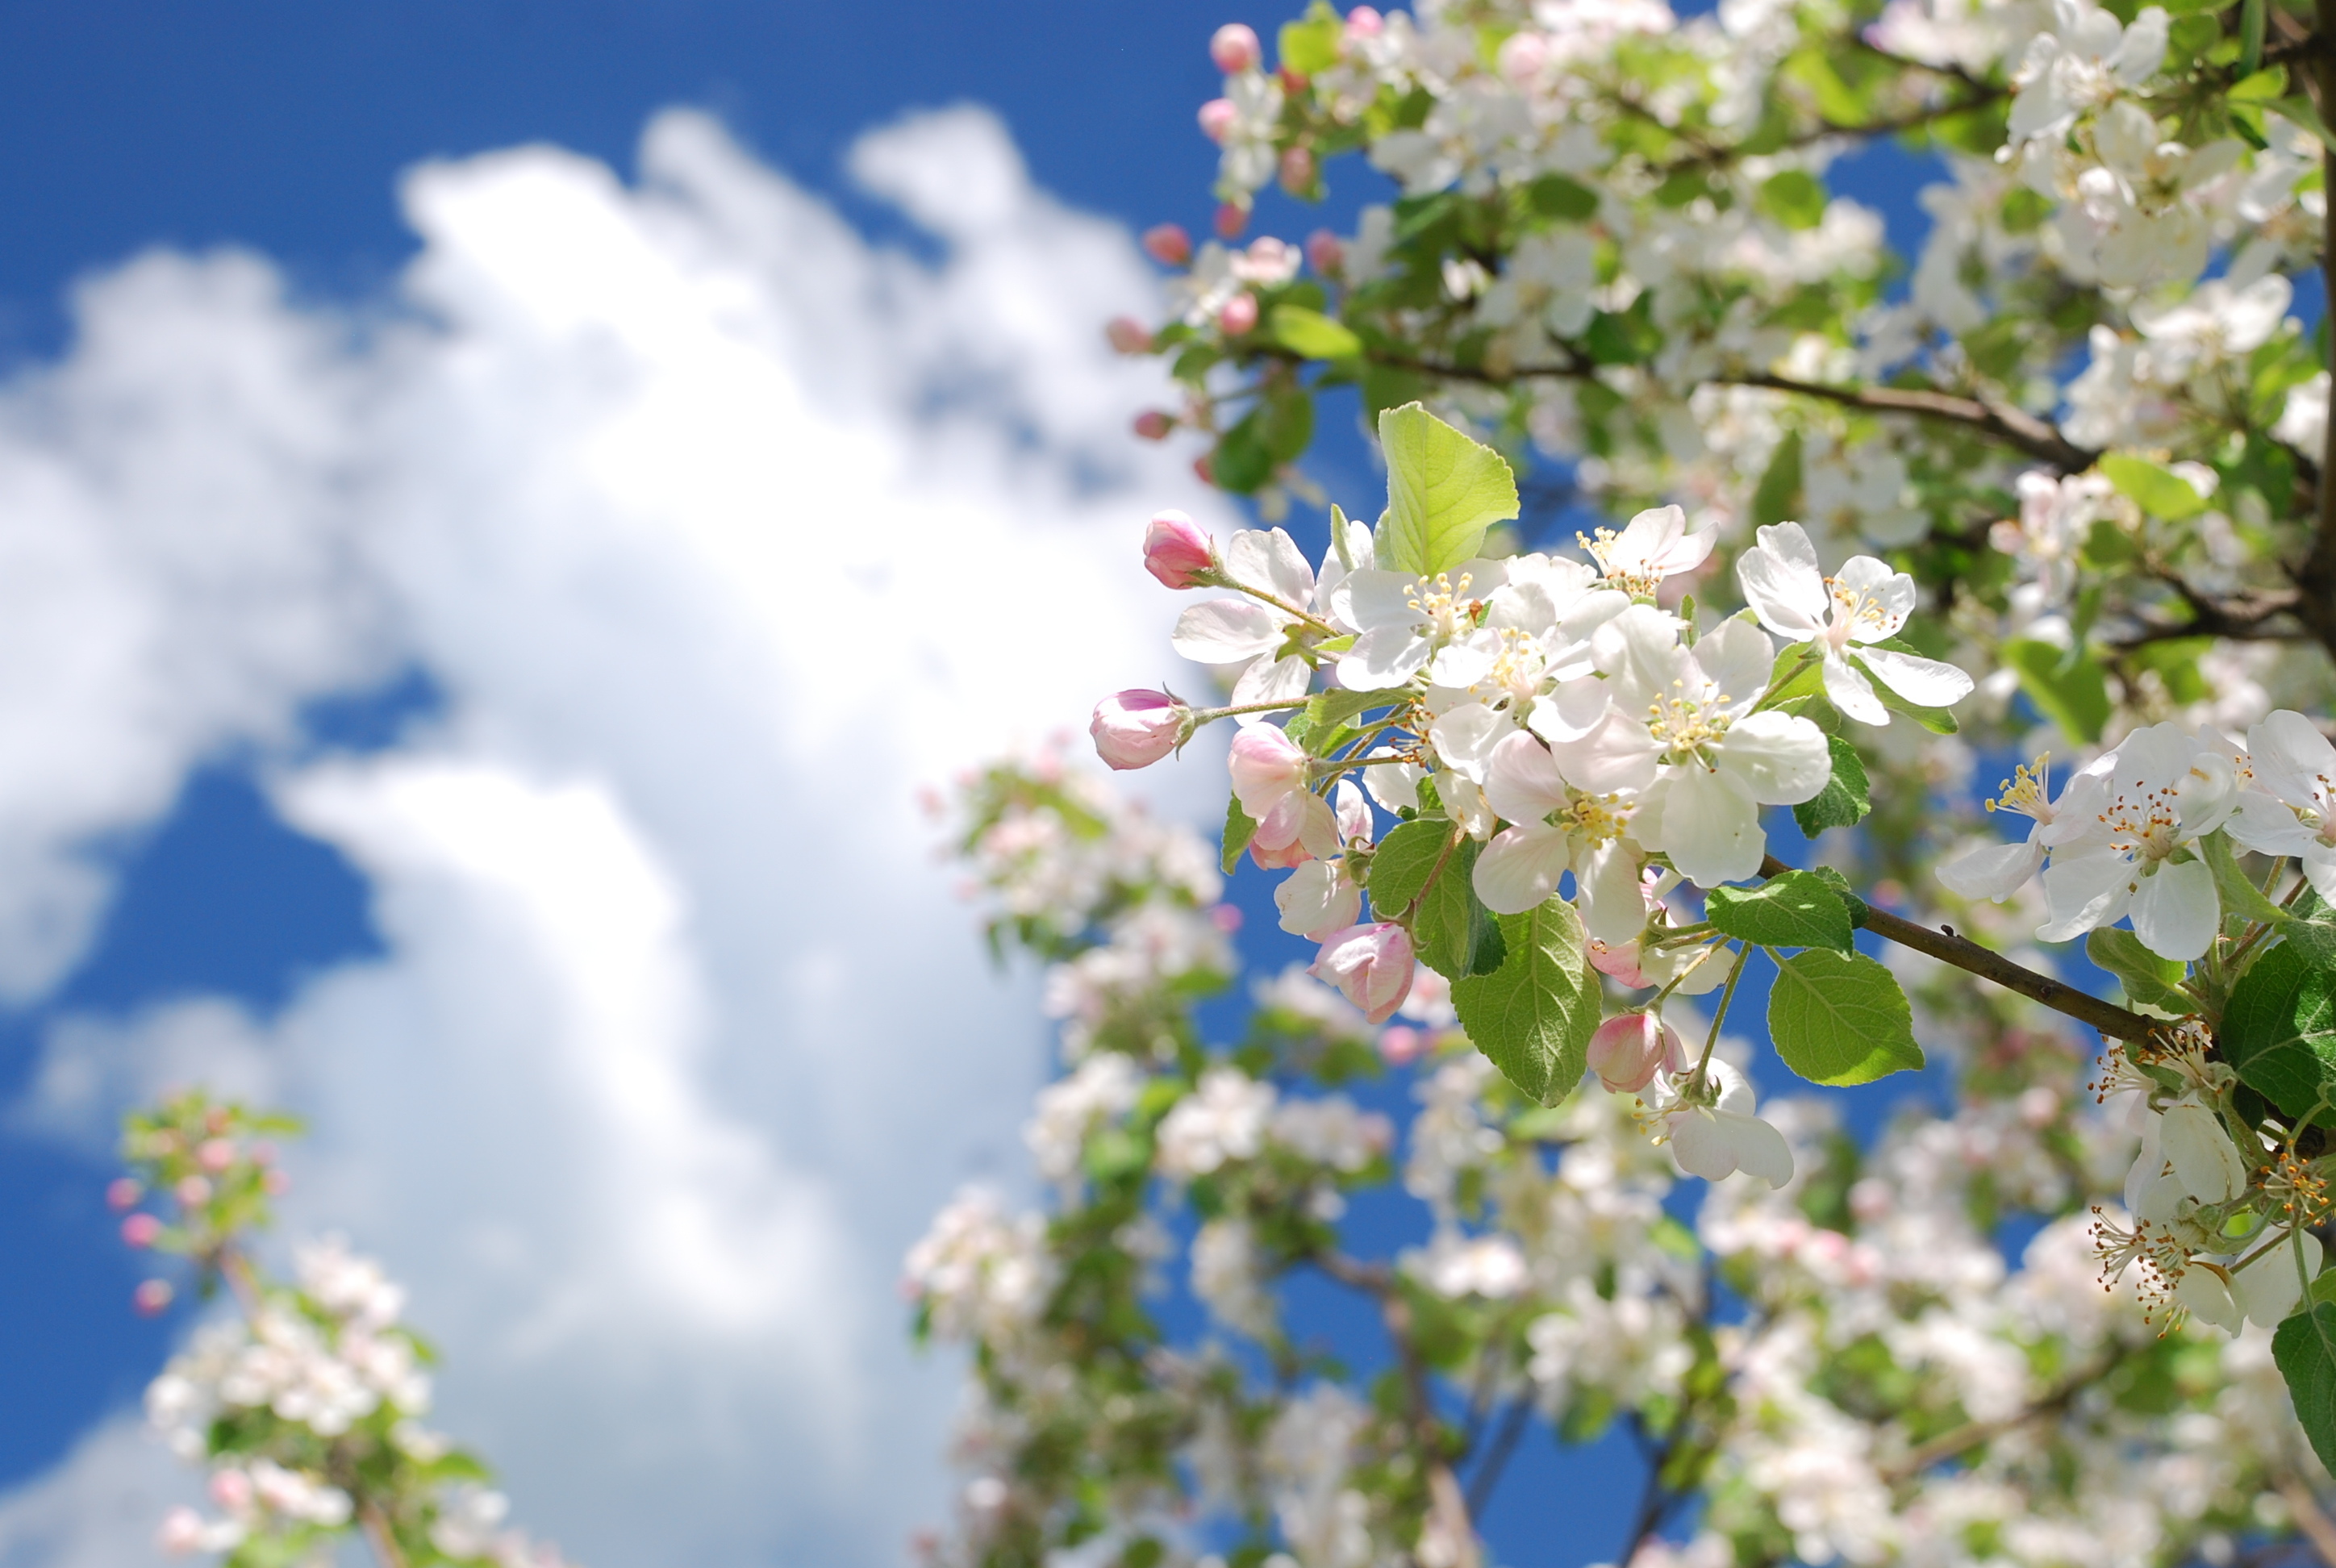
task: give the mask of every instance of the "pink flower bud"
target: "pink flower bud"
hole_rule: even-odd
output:
[[[253,1487],[249,1475],[243,1471],[229,1469],[217,1472],[211,1476],[208,1489],[214,1502],[230,1513],[240,1514],[250,1507],[253,1498]]]
[[[1089,730],[1099,755],[1114,771],[1144,767],[1173,753],[1190,716],[1189,707],[1163,693],[1132,687],[1101,700],[1095,709]]]
[[[1237,239],[1246,228],[1250,215],[1248,208],[1235,203],[1223,203],[1219,206],[1214,214],[1214,228],[1220,238],[1227,241]]]
[[[1643,989],[1651,983],[1642,972],[1640,943],[1634,941],[1619,944],[1609,944],[1592,938],[1589,944],[1588,957],[1593,968],[1601,973],[1615,979],[1630,989]]]
[[[1174,419],[1169,414],[1160,410],[1151,410],[1139,414],[1134,422],[1134,433],[1140,438],[1150,441],[1163,441],[1174,429]]]
[[[163,1230],[161,1221],[151,1213],[140,1213],[128,1215],[122,1223],[121,1233],[123,1242],[131,1248],[143,1249],[151,1247]]]
[[[1358,5],[1349,12],[1346,18],[1346,30],[1349,37],[1360,39],[1377,36],[1383,31],[1384,19],[1380,12],[1369,5]]]
[[[1315,172],[1315,160],[1309,150],[1302,147],[1292,147],[1284,151],[1280,159],[1279,174],[1280,185],[1293,194],[1302,195],[1312,187]]]
[[[118,1212],[125,1211],[135,1205],[143,1194],[143,1186],[134,1179],[126,1176],[115,1179],[107,1188],[106,1198],[109,1207]]]
[[[1627,1013],[1604,1021],[1593,1034],[1588,1047],[1588,1064],[1611,1093],[1636,1093],[1650,1085],[1658,1071],[1683,1072],[1689,1064],[1686,1047],[1679,1034],[1651,1013]]]
[[[168,1281],[158,1279],[150,1279],[141,1282],[134,1290],[132,1300],[134,1310],[141,1315],[150,1317],[158,1315],[169,1307],[175,1296],[174,1289]]]
[[[1153,345],[1153,333],[1133,317],[1122,316],[1112,318],[1106,325],[1105,332],[1108,342],[1114,350],[1124,355],[1140,355],[1149,353]]]
[[[1309,78],[1285,63],[1275,73],[1286,95],[1295,96],[1304,93],[1309,85]]]
[[[1247,25],[1236,23],[1221,26],[1212,36],[1210,45],[1211,58],[1220,71],[1228,75],[1237,74],[1258,66],[1261,59],[1261,49],[1257,34]]]
[[[1383,1030],[1377,1040],[1377,1048],[1382,1058],[1391,1066],[1402,1066],[1418,1058],[1427,1049],[1428,1038],[1419,1030],[1405,1025],[1395,1025]]]
[[[1375,1025],[1385,1022],[1410,990],[1415,957],[1410,936],[1402,927],[1389,923],[1356,925],[1333,935],[1324,942],[1309,973],[1333,985]]]
[[[1216,567],[1215,551],[1210,536],[1182,511],[1171,509],[1155,513],[1148,524],[1144,541],[1144,560],[1146,570],[1159,581],[1173,589],[1201,586],[1200,576]]]
[[[1181,267],[1190,261],[1192,247],[1189,234],[1182,226],[1173,223],[1163,223],[1147,229],[1141,238],[1142,248],[1153,258],[1165,266]]]
[[[214,1138],[205,1141],[196,1151],[197,1163],[205,1170],[216,1174],[225,1171],[235,1162],[236,1149],[232,1142],[224,1138]]]
[[[209,1203],[213,1191],[211,1183],[201,1175],[190,1175],[181,1179],[173,1189],[174,1194],[181,1205],[189,1209],[199,1208]]]
[[[1496,67],[1501,76],[1512,85],[1520,88],[1528,87],[1537,80],[1548,59],[1548,44],[1544,36],[1537,33],[1527,31],[1511,34],[1500,46],[1496,58]]]
[[[1336,234],[1326,229],[1319,229],[1308,237],[1305,247],[1308,260],[1317,273],[1333,277],[1342,269],[1344,258],[1343,243]]]
[[[1232,297],[1219,312],[1219,326],[1227,336],[1243,336],[1256,327],[1260,315],[1258,300],[1254,295],[1245,291]]]
[[[1213,469],[1211,454],[1204,453],[1194,459],[1192,465],[1194,473],[1204,484],[1214,485]]]
[[[1253,863],[1264,870],[1288,870],[1302,864],[1314,858],[1313,852],[1300,839],[1293,838],[1286,842],[1269,844],[1263,838],[1253,836],[1248,850]]]
[[[194,1554],[203,1549],[205,1530],[202,1517],[193,1509],[182,1505],[171,1508],[166,1514],[158,1531],[156,1544],[161,1550],[172,1555],[182,1556]]]
[[[1238,115],[1238,111],[1230,99],[1220,98],[1205,102],[1197,112],[1198,123],[1204,135],[1213,142],[1222,144]],[[1221,213],[1218,227],[1222,234],[1223,227]]]
[[[1242,912],[1236,905],[1226,902],[1212,906],[1207,912],[1212,924],[1222,932],[1228,935],[1237,933],[1242,927],[1245,919]]]
[[[1308,755],[1277,726],[1261,722],[1240,730],[1229,747],[1228,766],[1233,792],[1251,819],[1260,822],[1292,794],[1304,788],[1311,764]]]

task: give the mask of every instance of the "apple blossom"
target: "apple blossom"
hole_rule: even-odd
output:
[[[1212,34],[1209,48],[1211,59],[1219,70],[1229,76],[1257,68],[1261,59],[1260,42],[1254,31],[1247,25],[1236,23],[1222,25]]]
[[[1143,545],[1144,566],[1156,580],[1173,589],[1200,586],[1219,566],[1212,539],[1183,511],[1171,509],[1155,513],[1147,525]]]
[[[1387,922],[1355,925],[1324,938],[1318,958],[1308,972],[1336,986],[1374,1024],[1384,1023],[1405,999],[1412,985],[1414,957],[1410,935],[1402,926]]]
[[[1949,664],[1874,645],[1895,637],[1916,605],[1913,579],[1870,556],[1853,557],[1830,579],[1822,573],[1814,547],[1800,524],[1788,522],[1759,528],[1757,546],[1738,559],[1737,571],[1744,594],[1764,627],[1790,642],[1809,642],[1821,653],[1825,695],[1842,712],[1868,724],[1888,725],[1890,713],[1874,693],[1869,675],[1918,707],[1945,707],[1960,700],[1974,688],[1970,676]]]
[[[1223,144],[1239,115],[1239,110],[1230,98],[1217,98],[1202,104],[1198,112],[1198,122],[1202,132],[1212,141]],[[1233,225],[1231,233],[1228,234],[1225,209],[1220,208],[1214,226],[1220,235],[1230,239],[1247,220],[1242,214],[1241,223]]]
[[[1132,688],[1105,698],[1097,704],[1089,727],[1098,755],[1113,769],[1133,769],[1147,766],[1173,753],[1192,719],[1190,708],[1176,698],[1162,692]]]
[[[2247,737],[2248,782],[2241,790],[2227,829],[2233,841],[2261,852],[2294,857],[2302,872],[2323,899],[2336,898],[2336,749],[2316,726],[2298,713],[2277,711],[2250,728]]]
[[[1657,1076],[1658,1103],[1651,1113],[1683,1170],[1709,1181],[1719,1181],[1740,1171],[1760,1177],[1773,1187],[1782,1187],[1793,1177],[1794,1161],[1790,1148],[1778,1130],[1754,1115],[1755,1096],[1746,1077],[1730,1064],[1714,1059],[1694,1073],[1662,1072]]]
[[[1587,1050],[1587,1064],[1610,1092],[1636,1094],[1649,1086],[1659,1071],[1677,1076],[1685,1072],[1691,1064],[1688,1049],[1677,1032],[1652,1012],[1623,1013],[1605,1021],[1591,1036]]]
[[[2205,954],[2219,923],[2220,905],[2210,868],[2190,852],[2197,838],[2220,827],[2237,803],[2237,782],[2232,759],[2175,724],[2166,723],[2133,733],[2098,767],[2071,780],[2053,823],[2042,831],[2051,855],[2042,878],[2051,916],[2038,934],[2048,940],[2063,940],[2131,916],[2136,937],[2158,955],[2186,961]]]
[[[1192,254],[1192,241],[1187,230],[1173,223],[1162,223],[1147,229],[1141,239],[1142,247],[1153,258],[1166,266],[1182,267],[1188,263]]]

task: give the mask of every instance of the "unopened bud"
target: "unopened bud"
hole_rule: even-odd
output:
[[[1195,474],[1203,483],[1214,486],[1213,466],[1211,454],[1203,453],[1194,459],[1192,466]]]
[[[162,1232],[161,1222],[152,1213],[138,1213],[125,1217],[121,1228],[122,1238],[126,1244],[135,1249],[144,1249],[152,1246]]]
[[[205,1531],[203,1517],[193,1509],[181,1505],[170,1509],[165,1515],[157,1534],[156,1544],[164,1552],[176,1556],[191,1555],[203,1550]]]
[[[1336,234],[1327,229],[1318,229],[1307,239],[1305,249],[1308,261],[1317,273],[1333,277],[1343,269],[1344,244]]]
[[[172,1191],[181,1205],[189,1209],[199,1208],[209,1202],[213,1193],[212,1184],[201,1175],[190,1175],[180,1179]]]
[[[1182,226],[1172,223],[1163,223],[1147,229],[1141,238],[1142,247],[1152,258],[1166,266],[1182,267],[1189,261],[1192,248],[1189,234]]]
[[[1239,113],[1230,99],[1220,98],[1204,102],[1197,112],[1198,123],[1204,135],[1213,142],[1222,144]]]
[[[1211,58],[1220,71],[1228,75],[1237,74],[1258,66],[1261,59],[1261,49],[1257,34],[1247,25],[1236,23],[1221,26],[1212,36],[1210,45]]]
[[[1285,63],[1275,73],[1286,95],[1295,96],[1306,93],[1310,81],[1306,75]]]
[[[1335,986],[1374,1025],[1384,1023],[1409,992],[1413,976],[1414,950],[1410,936],[1401,926],[1383,922],[1350,927],[1325,940],[1309,973]]]
[[[1367,38],[1377,36],[1384,29],[1384,19],[1381,13],[1369,5],[1358,5],[1346,15],[1346,30],[1349,37]]]
[[[214,1502],[230,1513],[239,1514],[249,1508],[253,1500],[253,1485],[248,1475],[241,1470],[228,1469],[217,1472],[211,1476],[208,1489]]]
[[[1627,1013],[1604,1021],[1593,1033],[1587,1049],[1588,1064],[1611,1093],[1636,1093],[1647,1087],[1660,1069],[1678,1073],[1689,1066],[1685,1045],[1678,1034],[1652,1013]]]
[[[1392,1066],[1404,1066],[1418,1058],[1427,1049],[1428,1038],[1422,1031],[1406,1025],[1395,1025],[1385,1028],[1378,1037],[1377,1048],[1381,1058]]]
[[[1285,190],[1295,195],[1303,195],[1312,187],[1315,174],[1315,160],[1310,151],[1302,147],[1292,147],[1282,151],[1279,165],[1280,182]]]
[[[1151,441],[1163,441],[1174,428],[1174,421],[1172,416],[1163,411],[1152,410],[1140,414],[1133,423],[1134,433],[1140,438]]]
[[[1258,300],[1253,294],[1244,291],[1232,297],[1220,310],[1218,320],[1220,327],[1226,335],[1238,336],[1252,331],[1258,324],[1260,314]]]
[[[106,1198],[109,1207],[118,1212],[127,1211],[137,1203],[143,1194],[143,1185],[134,1179],[126,1176],[115,1179],[107,1188]]]
[[[150,1317],[159,1315],[170,1306],[175,1296],[174,1289],[168,1281],[158,1279],[150,1279],[141,1282],[133,1291],[132,1301],[134,1309],[141,1315]]]
[[[1531,86],[1539,77],[1547,61],[1549,54],[1547,41],[1541,34],[1526,31],[1514,34],[1503,42],[1496,55],[1496,67],[1501,76],[1512,85],[1522,89]]]
[[[1246,229],[1250,215],[1249,209],[1239,204],[1228,202],[1219,205],[1214,215],[1214,229],[1219,237],[1227,241],[1236,240]]]
[[[225,1171],[235,1162],[236,1149],[232,1142],[224,1138],[214,1138],[206,1141],[196,1151],[197,1163],[204,1169],[214,1174]]]
[[[1106,697],[1097,704],[1089,727],[1098,755],[1114,770],[1133,770],[1149,765],[1173,752],[1190,717],[1189,706],[1164,693],[1134,687]]]
[[[1153,345],[1153,332],[1130,317],[1121,316],[1114,317],[1107,323],[1105,330],[1107,340],[1114,350],[1124,355],[1140,355],[1149,353]]]
[[[1212,570],[1216,563],[1213,543],[1209,534],[1182,511],[1171,509],[1155,513],[1147,525],[1144,541],[1144,562],[1147,571],[1165,586],[1178,589],[1202,586],[1201,575]]]

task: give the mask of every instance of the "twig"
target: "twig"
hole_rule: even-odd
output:
[[[2301,1533],[2307,1537],[2322,1563],[2336,1567],[2336,1524],[2319,1505],[2310,1488],[2299,1478],[2288,1475],[2280,1481],[2277,1489],[2288,1506]]]
[[[1893,1484],[1914,1477],[1931,1466],[1990,1441],[2029,1422],[2064,1410],[2085,1388],[2098,1381],[2121,1362],[2123,1355],[2115,1355],[2061,1382],[2042,1398],[2010,1416],[1990,1420],[1967,1422],[1916,1446],[1898,1461],[1878,1470],[1883,1479]]]
[[[1505,1411],[1466,1489],[1465,1501],[1470,1518],[1480,1517],[1506,1465],[1529,1422],[1533,1407],[1529,1393],[1517,1395]]]
[[[396,1541],[389,1522],[374,1502],[366,1501],[359,1505],[358,1514],[363,1531],[382,1568],[406,1568],[406,1559]]]
[[[1961,937],[1931,930],[1869,905],[1864,927],[1881,936],[1983,978],[2122,1040],[2143,1040],[2162,1023],[2116,1006],[2047,976],[2033,971]],[[1762,877],[1774,877],[1796,869],[1769,854],[1759,868]]]

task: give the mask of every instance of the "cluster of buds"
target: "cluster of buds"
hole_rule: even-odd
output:
[[[215,1103],[199,1089],[175,1092],[152,1110],[135,1113],[126,1120],[122,1154],[132,1172],[112,1182],[107,1190],[108,1205],[122,1214],[121,1237],[131,1248],[185,1256],[196,1263],[200,1281],[207,1289],[229,1261],[235,1237],[269,1224],[272,1201],[288,1190],[289,1179],[277,1164],[276,1139],[298,1133],[298,1120],[277,1113],[253,1112],[236,1103]],[[161,1312],[175,1300],[176,1289],[169,1280],[156,1275],[139,1283],[132,1302],[146,1316]],[[169,1218],[156,1207],[167,1203]]]

